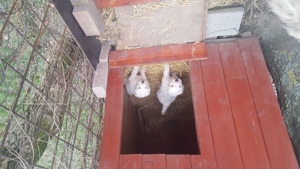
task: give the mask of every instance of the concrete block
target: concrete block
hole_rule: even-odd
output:
[[[212,10],[208,11],[207,20],[207,26],[206,39],[210,39],[217,38],[217,36],[222,36],[237,35],[239,30],[243,15],[244,11],[245,10],[241,7],[237,7],[239,8],[230,8],[226,9]]]
[[[107,44],[103,44],[101,47],[101,50],[99,58],[99,62],[102,63],[107,63],[108,61],[109,53],[111,50],[111,45]]]
[[[78,5],[89,4],[90,2],[90,0],[70,0],[72,5],[74,6]]]
[[[248,38],[252,37],[252,32],[248,31],[246,32],[244,32],[240,35],[244,38]]]
[[[104,22],[99,10],[96,10],[92,8],[96,8],[94,4],[86,4],[84,5],[80,5],[74,6],[73,11],[73,15],[77,21],[84,32],[86,36],[92,36],[99,35],[104,32]]]
[[[106,96],[107,83],[108,77],[108,63],[98,63],[95,73],[93,81],[93,83],[92,87],[93,91],[98,98],[105,98]]]

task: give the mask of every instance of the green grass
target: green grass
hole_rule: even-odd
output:
[[[32,47],[24,41],[22,41],[22,37],[11,26],[7,26],[5,30],[3,43],[0,49],[0,72],[6,75],[2,84],[0,82],[0,138],[6,126],[6,121],[8,120],[10,112],[2,108],[1,106],[11,108],[16,98],[16,95],[20,85],[21,79],[17,72],[5,65],[4,61],[16,69],[20,73],[24,75],[30,56],[32,52]],[[82,150],[84,149],[88,132],[86,128],[80,124],[75,128],[79,114],[80,105],[82,104],[81,115],[79,121],[86,126],[90,126],[88,124],[92,111],[87,103],[90,103],[90,97],[93,93],[86,79],[90,78],[83,75],[79,75],[75,73],[74,77],[69,77],[71,72],[79,69],[71,69],[73,53],[69,56],[64,54],[61,59],[61,65],[65,71],[60,73],[65,75],[67,79],[70,78],[70,82],[74,82],[74,85],[80,93],[86,96],[83,100],[80,96],[73,91],[67,103],[63,103],[60,99],[57,104],[66,104],[71,105],[68,111],[77,119],[73,119],[66,115],[63,120],[63,124],[60,130],[60,137],[68,142],[71,136],[70,144],[74,144],[75,147]],[[61,157],[65,162],[69,162],[69,158],[73,157],[72,162],[72,169],[82,168],[83,154],[76,149],[72,152],[64,142],[58,141],[54,138],[51,139],[45,132],[39,130],[37,139],[38,139],[37,145],[34,149],[34,159],[29,151],[25,158],[30,159],[40,165],[50,169],[54,155],[57,159],[55,168],[65,168],[60,161]],[[9,20],[26,36],[23,36],[33,44],[39,31],[39,21],[37,21],[32,12],[22,10],[15,11]],[[38,108],[38,106],[34,107],[31,103],[39,104],[44,103],[40,96],[40,101],[37,96],[37,91],[27,82],[25,82],[20,94],[16,112],[25,118],[29,118],[28,114],[41,113],[41,111],[33,112],[29,112],[29,105],[32,108]],[[33,55],[36,56],[30,66],[30,70],[26,77],[30,81],[37,87],[42,88],[46,86],[41,86],[42,80],[47,74],[45,73],[46,63],[37,52]],[[40,40],[37,50],[44,55],[49,54],[49,41],[51,35],[45,31]],[[52,115],[56,110],[52,112],[48,110],[45,114],[42,123],[41,127],[45,130],[50,131],[54,125],[54,118]],[[33,7],[39,10],[38,12],[43,13],[46,5],[45,0],[29,0],[28,3],[35,2]],[[89,140],[87,150],[88,154],[94,154],[96,150],[97,139],[95,136]],[[97,133],[100,125],[99,118],[95,114],[92,119],[94,126],[91,130]],[[5,2],[0,2],[0,5],[5,4],[7,12],[14,0],[8,0]],[[53,85],[60,85],[61,91],[64,87],[64,82],[54,82]],[[90,168],[91,159],[87,159],[87,168]],[[63,47],[73,52],[67,44]],[[4,20],[0,18],[0,30]],[[59,106],[48,106],[47,109],[56,108]],[[16,50],[22,43],[22,47],[17,53]],[[33,134],[28,136],[33,140]],[[83,91],[85,84],[87,89]],[[9,40],[4,38],[9,36]],[[76,131],[76,139],[74,139]],[[19,147],[20,149],[25,148]]]

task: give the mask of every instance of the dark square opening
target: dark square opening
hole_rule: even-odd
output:
[[[121,154],[200,154],[197,138],[195,123],[191,88],[189,74],[189,69],[187,63],[183,63],[183,66],[180,66],[171,64],[171,72],[177,72],[180,79],[181,77],[184,87],[184,91],[182,95],[177,96],[176,100],[171,104],[164,116],[161,113],[162,106],[159,102],[156,96],[156,92],[158,89],[158,85],[152,80],[154,79],[150,72],[145,74],[146,75],[151,86],[151,93],[148,97],[140,99],[128,95],[124,86],[123,103],[123,116],[122,125],[121,148]],[[162,76],[163,65],[158,65],[161,73],[151,72],[156,75],[159,83]],[[132,68],[127,68],[130,70],[128,74],[125,69],[125,77],[128,77]]]

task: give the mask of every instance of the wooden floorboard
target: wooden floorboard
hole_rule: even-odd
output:
[[[201,155],[192,155],[191,157],[192,169],[198,169],[203,168],[210,169],[217,168],[216,159],[213,142],[212,138],[210,122],[208,114],[205,92],[202,74],[202,70],[200,61],[190,61],[190,74],[191,88],[193,95],[192,100],[193,98],[193,103],[196,129],[198,141],[198,146],[200,150]]]
[[[243,63],[239,47],[238,42],[234,41],[236,42],[219,43],[218,45],[223,67],[225,78],[237,78],[246,77],[246,73],[245,72]]]
[[[190,155],[167,155],[167,169],[191,169],[191,162]]]
[[[166,169],[166,155],[164,154],[153,154],[149,155],[143,155],[143,169]]]
[[[114,68],[128,66],[138,65],[153,64],[169,62],[183,61],[200,60],[206,59],[206,51],[205,44],[202,42],[198,43],[192,43],[176,45],[162,46],[146,48],[133,49],[129,50],[123,50],[111,51],[109,55],[110,59],[109,60],[109,67]]]
[[[242,169],[243,165],[240,153],[238,140],[236,134],[235,128],[231,111],[229,100],[227,93],[221,61],[217,44],[206,44],[208,54],[207,52],[208,59],[201,61],[202,70],[206,97],[210,121],[211,123],[212,133],[215,149],[216,156],[217,160],[218,168],[231,169]]]
[[[119,169],[142,169],[142,155],[140,154],[134,154],[132,155],[122,155],[120,156]]]
[[[106,103],[104,122],[102,141],[101,145],[100,162],[100,169],[118,169],[119,159],[120,154],[121,136],[122,113],[123,103],[123,69],[109,69],[107,91],[108,94],[106,99],[107,105]]]
[[[257,112],[262,129],[268,153],[271,163],[272,169],[299,169],[297,162],[285,124],[274,92],[265,62],[259,43],[258,38],[250,38],[248,39],[242,39],[238,40],[241,51],[244,64],[246,70],[254,101]]]
[[[234,117],[234,121],[238,137],[241,153],[243,159],[244,167],[247,169],[253,169],[257,168],[270,169],[270,164],[265,146],[265,144],[256,112],[253,102],[250,89],[249,90],[248,80],[245,78],[239,78],[235,79],[226,79],[227,86],[228,90],[228,95],[229,95],[232,112]]]
[[[245,169],[246,168],[262,168],[266,169],[270,168],[270,164],[268,158],[263,137],[258,119],[254,105],[250,89],[248,83],[239,47],[238,42],[230,42],[226,43],[220,43],[218,44],[222,62],[230,104],[233,116],[239,144],[240,149]]]

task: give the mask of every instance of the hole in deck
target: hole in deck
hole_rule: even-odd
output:
[[[176,100],[171,104],[164,116],[161,113],[162,106],[157,98],[156,93],[160,85],[163,71],[163,64],[155,65],[150,65],[146,66],[146,75],[151,87],[151,93],[148,97],[140,99],[128,95],[124,87],[123,119],[122,126],[121,150],[121,154],[200,154],[197,138],[195,124],[193,104],[192,99],[188,64],[184,62],[179,62],[170,64],[170,73],[176,72],[181,79],[184,86],[184,91],[182,95],[177,96]],[[125,69],[125,77],[129,77],[132,67],[131,67]]]

